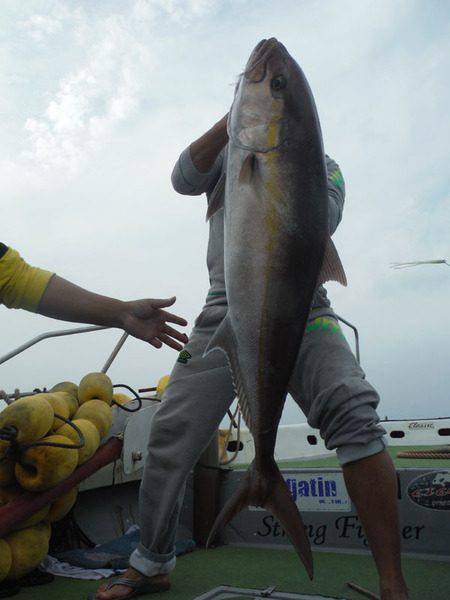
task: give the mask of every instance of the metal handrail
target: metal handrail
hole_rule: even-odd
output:
[[[336,314],[336,318],[343,323],[353,330],[355,338],[355,350],[356,358],[359,365],[360,363],[360,353],[359,334],[357,329],[355,325],[352,324],[343,318]]]
[[[21,353],[36,344],[46,339],[57,337],[77,334],[100,330],[104,329],[108,329],[108,327],[102,326],[90,326],[88,327],[84,327],[67,330],[61,330],[46,332],[35,337],[20,346],[14,350],[1,357],[0,358],[0,365]]]
[[[0,357],[0,365],[15,357],[29,348],[44,340],[58,337],[103,330],[110,329],[110,327],[104,326],[86,326],[72,329],[51,331],[43,333],[39,335],[6,354]],[[108,357],[101,371],[101,372],[106,373],[123,346],[129,334],[124,332]]]
[[[46,339],[96,331],[110,329],[110,327],[104,326],[88,326],[71,329],[51,331],[39,335],[18,347],[12,351],[0,357],[0,365],[6,362],[36,344]],[[106,373],[120,351],[129,335],[128,333],[124,332],[112,351],[100,372]],[[353,330],[355,338],[355,350],[357,362],[360,364],[360,355],[359,334],[356,326],[340,316],[336,314],[336,318]]]
[[[125,342],[128,337],[128,333],[124,332],[111,353],[101,371],[101,372],[106,373],[114,360],[118,354]]]

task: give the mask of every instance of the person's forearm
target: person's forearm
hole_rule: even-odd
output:
[[[221,151],[228,142],[227,125],[227,119],[228,115],[226,115],[202,136],[190,145],[190,151],[192,162],[199,172],[205,173],[209,172]]]
[[[50,281],[38,305],[37,312],[42,315],[61,320],[122,328],[126,303],[115,299],[90,292],[54,274]]]

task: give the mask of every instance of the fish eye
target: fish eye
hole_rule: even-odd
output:
[[[287,86],[287,82],[286,78],[282,75],[278,75],[271,79],[270,86],[273,91],[278,91],[283,89]]]

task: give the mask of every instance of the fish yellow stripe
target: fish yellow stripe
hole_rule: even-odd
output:
[[[262,320],[260,328],[258,376],[262,386],[265,375],[265,362],[264,357],[266,352],[267,334],[270,328],[266,322],[269,313],[266,309],[268,302],[270,291],[270,286],[272,279],[272,268],[275,256],[278,251],[277,244],[277,240],[282,224],[281,216],[278,205],[282,199],[282,194],[280,188],[278,174],[279,166],[277,152],[268,152],[265,158],[267,170],[267,176],[265,179],[266,193],[264,197],[266,205],[266,213],[265,217],[266,231],[268,237],[266,246],[267,256],[263,273],[265,284],[262,315]],[[269,124],[268,135],[268,143],[273,146],[278,130],[278,123],[274,120]]]

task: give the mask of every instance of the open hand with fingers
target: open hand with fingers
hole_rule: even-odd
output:
[[[181,350],[183,346],[188,340],[187,335],[180,332],[168,324],[171,323],[181,326],[186,326],[188,321],[163,309],[174,304],[176,297],[165,299],[147,299],[125,302],[122,318],[122,326],[125,331],[137,338],[148,342],[156,348],[160,348],[164,344],[176,350]]]

